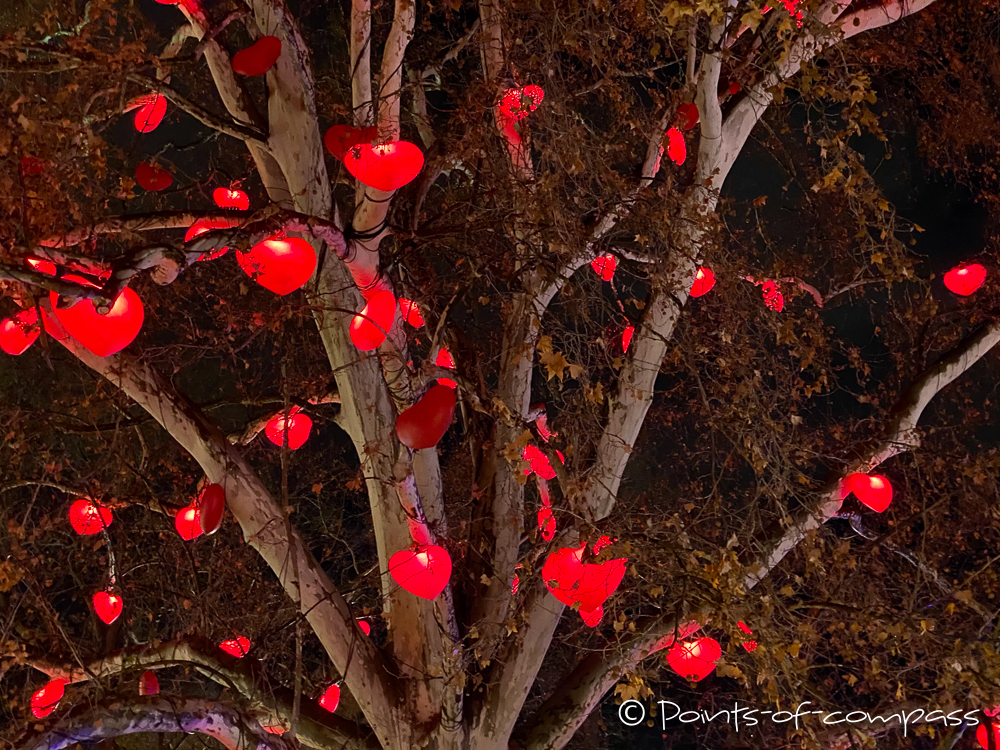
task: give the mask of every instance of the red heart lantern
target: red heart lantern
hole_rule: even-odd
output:
[[[25,176],[39,176],[44,170],[46,165],[45,161],[37,157],[30,155],[25,155],[20,159],[19,166],[21,173]]]
[[[681,122],[681,127],[685,130],[691,130],[697,125],[700,119],[700,114],[697,105],[692,102],[687,102],[682,104],[678,107],[677,114]]]
[[[235,638],[224,641],[218,645],[221,649],[235,658],[242,658],[248,654],[252,644],[250,640],[244,636],[240,635]]]
[[[46,260],[29,257],[25,259],[27,264],[37,271],[46,275],[55,276],[57,272],[57,268],[55,264]]]
[[[203,532],[201,524],[199,509],[193,506],[188,506],[179,510],[175,518],[175,528],[183,540],[190,541],[200,536]]]
[[[544,91],[539,85],[528,85],[522,89],[512,88],[505,91],[498,106],[503,119],[515,121],[521,120],[529,114],[537,109],[544,99]]]
[[[595,610],[585,612],[581,610],[580,614],[584,622],[588,627],[593,628],[597,627],[601,621],[604,613],[603,606],[598,606]]]
[[[754,651],[757,647],[757,642],[753,640],[742,641],[742,647],[748,652]],[[741,631],[748,635],[752,635],[753,633],[751,629],[746,624],[739,620],[737,624]]]
[[[147,670],[142,673],[139,682],[139,694],[142,696],[154,696],[159,694],[160,690],[158,679],[155,673],[151,670]]]
[[[398,415],[396,426],[396,434],[403,444],[414,450],[430,448],[437,444],[451,425],[456,405],[456,395],[454,390],[446,385],[436,384],[429,389],[418,401]]]
[[[195,221],[187,230],[184,237],[184,242],[189,242],[193,239],[209,231],[217,229],[226,229],[233,228],[239,225],[238,220],[233,220],[210,218],[203,218]],[[228,251],[229,247],[224,247],[202,254],[198,259],[199,261],[208,260],[213,260],[224,256]]]
[[[335,684],[327,688],[318,701],[320,707],[332,713],[335,712],[340,700],[340,686]]]
[[[44,718],[53,712],[64,695],[66,681],[61,679],[54,679],[49,682],[42,688],[33,694],[30,702],[32,714],[37,718]]]
[[[888,479],[881,475],[870,475],[859,473],[854,473],[848,479],[848,486],[862,504],[877,512],[882,512],[890,505],[892,498],[892,488]]]
[[[592,549],[594,555],[598,555],[603,549],[612,545],[614,541],[609,536],[603,535],[595,542]]]
[[[599,564],[591,563],[583,564],[582,559],[586,546],[585,542],[578,548],[563,548],[549,555],[542,569],[542,575],[546,586],[557,599],[565,604],[572,606],[579,603],[580,612],[592,612],[604,603],[617,588],[625,574],[627,559],[622,557]]]
[[[741,88],[741,84],[736,81],[731,81],[728,87],[729,94],[734,96],[740,92]]]
[[[146,162],[141,162],[136,168],[135,175],[138,183],[143,189],[153,192],[161,191],[171,186],[173,182],[173,178],[170,172],[157,165],[150,164]]]
[[[244,191],[234,188],[228,188],[220,187],[213,190],[213,199],[218,207],[228,209],[244,210],[249,210],[249,197]]]
[[[670,667],[681,676],[695,682],[702,680],[714,671],[717,662],[721,656],[721,647],[717,641],[707,636],[693,641],[676,643],[669,651],[667,655],[667,661]]]
[[[350,149],[361,144],[371,144],[377,136],[377,127],[368,127],[360,129],[349,125],[334,125],[324,134],[324,144],[328,151],[336,158],[342,161]]]
[[[537,514],[537,522],[542,538],[546,541],[551,541],[554,537],[557,527],[552,508],[547,506],[541,508]]]
[[[119,618],[123,610],[123,601],[122,597],[110,591],[101,591],[94,594],[92,598],[92,602],[95,612],[100,620],[109,625]]]
[[[420,149],[415,144],[404,141],[395,141],[377,145],[360,144],[350,149],[343,158],[343,162],[350,173],[361,182],[380,191],[389,192],[399,189],[413,180],[423,167],[424,157]]]
[[[288,447],[293,450],[300,448],[307,440],[310,434],[313,423],[309,417],[301,412],[298,407],[294,406],[289,409],[289,415],[287,419],[280,414],[273,417],[265,426],[265,435],[274,445],[283,446],[284,432],[288,432]]]
[[[449,350],[445,347],[441,347],[435,359],[435,364],[440,367],[451,369],[455,369],[455,362]],[[457,388],[457,382],[448,378],[439,378],[437,382],[450,388]]]
[[[415,550],[402,550],[391,556],[389,563],[389,572],[398,585],[413,595],[429,600],[435,599],[447,586],[452,570],[452,563],[449,553],[440,545],[428,545]]]
[[[32,345],[39,335],[38,317],[36,308],[29,308],[20,311],[13,316],[0,321],[0,347],[4,352],[17,357],[22,354]]]
[[[406,322],[411,326],[415,328],[423,327],[425,323],[417,303],[405,298],[399,298],[399,307],[401,315]]]
[[[134,117],[134,125],[136,130],[141,133],[149,133],[156,129],[162,121],[167,111],[167,99],[160,94],[154,93],[133,100],[126,108],[126,112],[134,108],[138,109]]]
[[[980,724],[975,735],[978,742],[984,750],[988,750],[988,733],[987,724]],[[1000,749],[1000,725],[990,723],[989,726],[992,728],[994,736],[994,746]]]
[[[591,261],[591,267],[603,280],[610,282],[613,278],[616,270],[617,262],[615,256],[610,254],[598,257]]]
[[[985,267],[979,264],[970,264],[956,267],[947,272],[944,276],[944,285],[952,292],[961,296],[969,296],[979,289],[984,282],[988,272]]]
[[[511,591],[512,595],[517,595],[519,588],[519,576],[515,573],[513,578],[512,585],[512,589]]]
[[[358,619],[357,623],[362,632],[367,636],[369,636],[371,631],[371,626],[366,620]]]
[[[255,245],[248,253],[237,252],[237,259],[241,269],[263,287],[279,295],[286,295],[301,288],[311,277],[317,265],[317,258],[313,247],[304,239],[297,237],[285,237],[276,235]]]
[[[533,472],[543,479],[550,480],[556,477],[556,472],[552,466],[547,456],[536,447],[532,445],[527,445],[522,452],[522,459],[530,462],[530,468],[525,470],[525,474],[529,475]],[[557,451],[557,455],[564,464],[564,459],[561,452]]]
[[[225,492],[222,486],[214,483],[208,483],[199,494],[193,505],[198,511],[199,523],[202,531],[207,535],[212,535],[220,528],[224,515],[226,504]]]
[[[251,77],[263,75],[275,64],[282,51],[282,44],[280,38],[273,36],[264,36],[257,40],[253,45],[241,50],[234,55],[232,61],[232,68],[235,73]]]
[[[634,326],[628,325],[624,330],[622,334],[622,345],[623,353],[627,353],[629,347],[634,334]]]
[[[56,317],[69,334],[88,350],[99,357],[106,357],[121,351],[133,341],[141,329],[144,318],[144,310],[141,300],[131,288],[126,287],[118,296],[107,315],[99,315],[92,299],[80,300],[69,308],[61,309],[56,305],[60,295],[50,291],[50,301]],[[67,280],[82,280],[77,277],[67,276]]]
[[[777,312],[781,312],[784,304],[783,294],[779,291],[775,282],[769,280],[764,282],[762,286],[762,294],[765,305],[769,308]]]
[[[675,127],[670,127],[666,133],[666,152],[669,158],[678,166],[682,165],[686,159],[686,145],[682,132]]]
[[[91,535],[99,533],[105,528],[111,525],[113,518],[112,510],[93,500],[87,499],[79,499],[70,506],[69,513],[70,523],[78,535]]]
[[[360,313],[353,317],[350,327],[350,336],[355,346],[362,351],[371,351],[378,348],[385,340],[394,322],[396,310],[396,301],[394,295],[389,290],[382,290],[372,295]]]
[[[715,274],[708,267],[700,267],[696,273],[695,279],[690,292],[690,297],[699,297],[705,295],[714,287],[716,280]]]

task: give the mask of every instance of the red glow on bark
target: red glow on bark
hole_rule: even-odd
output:
[[[76,501],[69,508],[69,520],[76,533],[84,536],[98,533],[113,522],[113,515],[110,509],[93,500],[84,498]]]
[[[548,480],[555,478],[556,473],[547,456],[538,448],[532,445],[526,445],[522,452],[522,459],[530,463],[530,468],[525,470],[526,475],[534,473],[543,479]],[[557,455],[564,464],[564,459],[562,453],[557,450]]]
[[[320,707],[332,713],[336,711],[339,703],[341,691],[339,685],[334,684],[326,689],[318,701]]]
[[[44,718],[53,712],[64,695],[66,681],[58,678],[52,680],[33,694],[30,702],[32,714],[37,718]]]
[[[218,187],[213,192],[213,199],[217,206],[224,209],[249,210],[249,198],[247,193],[237,188],[232,188]]]
[[[721,648],[718,642],[712,638],[704,637],[693,641],[676,643],[668,652],[667,661],[670,667],[681,676],[695,682],[702,680],[714,671],[717,662],[721,656]]]
[[[311,277],[317,265],[316,253],[308,241],[298,237],[285,237],[276,235],[259,243],[246,253],[237,252],[237,260],[240,268],[258,284],[279,295],[286,295],[301,288]]]
[[[376,145],[362,143],[351,148],[343,157],[343,162],[350,173],[361,182],[380,191],[389,192],[399,189],[413,180],[422,169],[424,162],[423,152],[414,144],[404,141],[395,141]]]
[[[402,550],[391,556],[389,563],[389,570],[392,577],[401,588],[416,596],[429,600],[435,599],[447,586],[452,570],[452,563],[449,553],[440,545],[428,545],[415,550]]]
[[[232,70],[240,75],[251,77],[264,75],[276,62],[282,52],[282,44],[280,38],[273,36],[263,36],[252,45],[237,52],[232,59]]]
[[[363,144],[370,144],[377,138],[377,128],[373,127],[359,128],[343,124],[330,127],[324,136],[324,144],[328,151],[336,158],[342,161],[346,155],[353,147]]]
[[[507,89],[504,93],[498,106],[502,118],[512,121],[519,121],[538,108],[544,99],[544,90],[538,85],[527,85],[523,89],[513,88]]]
[[[234,219],[233,220],[209,218],[202,218],[195,221],[187,230],[184,237],[184,242],[189,242],[193,239],[207,232],[217,229],[227,229],[238,226],[238,221]],[[229,247],[222,247],[215,250],[204,253],[198,258],[199,261],[212,260],[222,257],[228,252]]]
[[[405,298],[399,298],[399,305],[400,312],[404,320],[411,326],[415,328],[419,328],[424,326],[425,322],[419,307],[416,302]]]

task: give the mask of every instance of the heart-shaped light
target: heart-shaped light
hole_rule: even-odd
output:
[[[203,533],[200,517],[200,513],[199,509],[193,506],[188,506],[179,510],[175,518],[175,529],[184,541],[189,541],[195,539]]]
[[[158,93],[154,93],[138,98],[127,106],[125,112],[133,108],[138,108],[134,117],[134,125],[136,130],[141,133],[149,133],[156,129],[162,121],[167,111],[167,99]]]
[[[849,476],[847,485],[849,489],[859,500],[863,504],[877,512],[882,512],[890,505],[892,498],[892,488],[888,479],[881,475],[871,475],[856,473]]]
[[[984,282],[988,272],[985,267],[979,264],[968,264],[959,266],[948,271],[944,276],[944,285],[952,292],[961,296],[969,296],[979,289]]]
[[[757,642],[753,640],[742,641],[743,648],[748,652],[754,651],[757,647]],[[753,635],[752,631],[746,624],[739,620],[737,624],[741,631],[748,635]]]
[[[984,750],[988,750],[988,745],[989,739],[988,734],[987,723],[979,724],[976,734],[977,741]],[[994,746],[1000,749],[1000,725],[989,723],[994,735]]]
[[[683,135],[680,130],[675,127],[670,127],[665,134],[667,156],[678,166],[682,165],[686,159],[686,144]]]
[[[99,357],[106,357],[121,351],[133,341],[141,329],[144,318],[144,310],[141,300],[131,288],[126,287],[118,296],[107,315],[100,315],[97,311],[93,300],[88,299],[79,301],[69,308],[60,309],[57,303],[60,295],[50,291],[50,301],[56,317],[69,334],[88,350]],[[75,277],[66,276],[67,280],[79,280]]]
[[[697,105],[692,102],[687,102],[680,105],[677,111],[677,115],[681,123],[681,127],[685,130],[691,130],[697,125],[700,119],[700,114]]]
[[[160,690],[158,679],[155,673],[151,670],[147,670],[142,673],[139,682],[139,694],[142,696],[154,696],[159,694]]]
[[[91,499],[79,499],[70,506],[69,513],[70,522],[77,534],[84,535],[92,535],[111,525],[113,519],[113,515],[110,509]]]
[[[424,162],[424,157],[420,149],[415,144],[404,141],[394,141],[376,145],[362,143],[350,149],[343,157],[343,162],[348,171],[361,182],[380,191],[389,192],[399,189],[413,180],[422,169]]]
[[[367,621],[362,619],[358,619],[357,623],[362,632],[367,636],[369,636],[371,631],[371,626]]]
[[[714,287],[716,280],[715,274],[708,268],[703,266],[698,269],[690,293],[690,297],[699,297],[705,295]]]
[[[324,137],[324,144],[328,151],[336,158],[342,161],[350,149],[361,144],[371,144],[377,136],[377,127],[358,128],[348,125],[335,125],[328,129]]]
[[[210,218],[202,218],[195,221],[187,230],[184,237],[184,242],[189,242],[193,239],[207,232],[217,229],[227,229],[235,227],[239,225],[239,221],[234,219]],[[221,257],[225,255],[229,249],[228,247],[222,247],[215,250],[204,253],[197,259],[200,261],[213,260]]]
[[[762,294],[765,305],[769,308],[777,312],[781,312],[784,304],[784,299],[782,294],[778,289],[777,284],[773,281],[767,280],[762,285]]]
[[[238,74],[251,77],[263,75],[273,66],[281,54],[282,46],[281,40],[274,36],[263,36],[252,45],[237,52],[232,58],[232,70]]]
[[[99,591],[94,594],[92,598],[92,602],[96,615],[106,624],[110,624],[117,620],[123,610],[123,601],[122,597],[110,591]]]
[[[542,538],[546,541],[551,541],[554,537],[557,527],[552,508],[544,505],[537,513],[537,522]]]
[[[399,307],[401,315],[406,322],[411,326],[415,328],[419,328],[424,326],[425,322],[419,307],[416,302],[405,298],[399,298]]]
[[[578,548],[563,548],[550,554],[543,566],[542,575],[546,586],[557,599],[565,604],[572,606],[579,603],[580,612],[592,612],[602,605],[619,586],[624,576],[627,562],[626,558],[613,559],[603,563],[583,563],[582,559],[586,546],[586,542]]]
[[[173,182],[173,178],[170,172],[158,165],[150,164],[146,162],[142,162],[136,167],[135,174],[138,183],[143,189],[153,192],[161,191],[170,187]]]
[[[429,600],[435,599],[447,586],[452,570],[452,563],[449,553],[440,545],[428,545],[415,550],[402,550],[391,556],[389,563],[389,571],[392,577],[403,589],[416,596]]]
[[[617,261],[614,255],[608,254],[609,255],[600,256],[591,261],[591,266],[594,271],[604,281],[610,282],[613,278],[616,270]]]
[[[721,647],[717,641],[707,636],[693,641],[676,643],[667,653],[667,661],[670,667],[681,676],[696,682],[705,678],[714,670],[717,662],[721,656]]]
[[[622,337],[622,347],[623,353],[627,353],[628,350],[635,331],[634,326],[629,325],[623,330]]]
[[[30,702],[32,714],[37,718],[44,718],[53,712],[64,695],[66,681],[58,678],[49,682],[39,690],[32,695]]]
[[[279,295],[286,295],[301,288],[311,277],[317,265],[317,258],[313,247],[304,239],[297,237],[284,237],[276,235],[259,243],[246,253],[238,252],[237,259],[241,269],[261,286]]]
[[[544,90],[538,85],[527,85],[523,89],[511,88],[505,91],[498,106],[502,118],[513,121],[519,121],[538,108],[544,99]]]
[[[340,686],[335,684],[327,688],[318,700],[320,707],[332,713],[335,712],[340,700]]]
[[[447,347],[441,347],[435,359],[435,365],[445,368],[451,369],[455,369],[455,361]],[[438,378],[437,383],[444,385],[450,388],[457,388],[457,382],[449,378]]]
[[[251,641],[244,636],[238,635],[237,637],[224,641],[218,647],[235,658],[242,658],[247,655],[252,645]]]
[[[371,351],[377,348],[384,342],[394,322],[396,310],[396,301],[394,295],[389,290],[382,290],[372,295],[360,313],[353,317],[350,327],[350,336],[355,346],[362,351]]]
[[[249,210],[249,196],[243,191],[236,188],[230,188],[218,187],[213,192],[213,199],[218,207],[228,209],[244,210]]]
[[[525,470],[525,475],[536,474],[543,479],[550,480],[556,477],[556,471],[552,466],[547,456],[536,447],[532,445],[527,445],[522,452],[522,459],[530,463],[530,468]],[[564,458],[561,452],[557,451],[557,455],[560,459],[562,463],[565,463]]]
[[[456,397],[455,390],[445,385],[435,384],[418,401],[397,416],[396,433],[402,443],[413,450],[435,447],[450,426],[453,418],[456,405]]]
[[[225,493],[222,486],[214,483],[207,483],[199,494],[193,505],[196,509],[201,529],[206,535],[213,535],[221,526],[226,505]]]
[[[288,432],[288,447],[293,450],[300,448],[307,440],[310,434],[313,422],[306,414],[301,413],[298,407],[294,406],[289,409],[289,415],[287,419],[281,414],[275,416],[265,425],[265,434],[269,441],[279,446],[283,446],[284,432]]]
[[[38,317],[36,308],[32,307],[22,310],[11,317],[0,321],[0,348],[8,354],[15,356],[21,355],[32,345],[39,335]]]

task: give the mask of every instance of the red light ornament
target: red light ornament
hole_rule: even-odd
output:
[[[324,144],[328,151],[337,159],[343,161],[347,153],[353,148],[362,144],[370,144],[377,138],[377,127],[358,128],[347,125],[335,125],[328,129],[324,137]]]
[[[718,642],[712,638],[704,637],[693,641],[676,643],[669,651],[666,658],[670,667],[681,676],[695,682],[702,680],[714,671],[717,662],[721,656],[721,648]]]
[[[136,130],[141,133],[148,133],[154,131],[161,123],[166,113],[167,107],[167,99],[158,93],[154,93],[136,98],[126,106],[125,112],[137,109],[134,119],[134,125]]]
[[[742,641],[742,647],[748,652],[754,651],[757,647],[757,642],[753,640]],[[737,624],[741,631],[748,635],[752,635],[753,633],[751,629],[746,624],[740,621]]]
[[[158,679],[153,671],[147,670],[142,673],[139,682],[139,692],[140,696],[154,696],[159,694],[160,690]]]
[[[184,541],[190,541],[200,536],[203,532],[199,508],[192,506],[187,506],[180,510],[175,517],[175,529]]]
[[[157,165],[142,162],[136,167],[135,176],[137,181],[140,186],[147,191],[156,192],[164,190],[170,187],[173,182],[173,178],[169,171]]]
[[[249,209],[249,196],[243,191],[236,188],[228,188],[220,187],[213,190],[213,199],[218,207],[226,209],[232,209],[245,211]]]
[[[30,702],[32,714],[37,718],[43,718],[49,715],[53,712],[64,695],[66,681],[58,678],[49,682],[39,690],[33,694]]]
[[[234,55],[232,61],[232,68],[234,72],[240,75],[251,77],[264,75],[276,62],[282,52],[282,42],[277,36],[262,36],[253,45],[241,50]]]
[[[110,591],[101,591],[94,594],[92,598],[92,602],[95,613],[102,622],[109,625],[113,623],[121,614],[123,610],[123,601],[122,597]]]
[[[361,182],[380,191],[389,192],[399,189],[413,180],[422,169],[424,162],[424,157],[420,149],[415,144],[404,141],[394,141],[376,145],[364,143],[352,147],[343,157],[343,162],[348,171]]]
[[[881,475],[870,475],[859,473],[855,473],[848,478],[847,485],[849,491],[854,493],[860,502],[876,512],[882,512],[890,505],[892,498],[892,488],[888,479]]]
[[[285,237],[276,235],[259,243],[246,253],[238,252],[237,258],[240,268],[258,284],[279,295],[286,295],[301,288],[311,277],[317,265],[317,255],[308,241],[298,237]]]
[[[703,266],[698,269],[690,294],[691,297],[700,297],[708,293],[714,286],[716,282],[715,274],[708,268]]]
[[[313,423],[311,419],[296,406],[292,406],[289,410],[287,419],[281,414],[276,415],[265,425],[265,434],[269,441],[280,447],[283,445],[284,433],[288,432],[288,448],[296,450],[304,445],[310,434]]]
[[[219,648],[235,658],[242,658],[247,655],[252,645],[251,641],[244,636],[240,635],[235,638],[224,641],[219,644]]]
[[[339,685],[335,684],[327,688],[318,701],[320,707],[332,713],[336,711],[339,703],[341,691]]]
[[[617,260],[614,255],[610,254],[598,257],[591,261],[591,266],[595,273],[604,281],[610,282],[613,278],[616,270]]]
[[[69,513],[70,522],[77,534],[83,536],[96,534],[111,524],[113,520],[112,510],[91,499],[79,499],[70,506]]]
[[[762,283],[762,294],[765,305],[770,309],[780,313],[783,310],[784,302],[783,294],[779,291],[775,282],[769,280]]]
[[[681,126],[685,131],[693,129],[698,123],[700,119],[700,114],[697,105],[692,102],[687,102],[682,104],[678,107],[677,114],[681,122]]]
[[[353,317],[350,327],[350,336],[355,346],[362,351],[371,351],[378,348],[385,340],[394,322],[396,310],[396,301],[394,295],[389,290],[382,290],[372,295],[360,313]]]
[[[614,559],[600,564],[581,562],[586,546],[585,542],[578,548],[563,548],[549,555],[542,569],[542,575],[546,586],[555,598],[571,607],[579,602],[580,613],[592,613],[605,602],[620,584],[625,574],[627,558]]]
[[[59,294],[50,291],[50,303],[59,322],[72,337],[90,352],[99,357],[107,357],[120,351],[129,345],[141,330],[144,318],[144,310],[141,300],[131,288],[126,287],[118,296],[107,315],[99,315],[92,299],[77,301],[72,307],[60,309],[58,304]],[[66,276],[65,280],[88,283],[80,277]]]
[[[984,750],[988,750],[988,743],[989,739],[988,734],[987,724],[980,724],[976,733],[976,740]],[[994,736],[994,747],[1000,747],[1000,725],[989,723],[989,726],[992,728]]]
[[[970,264],[956,267],[947,272],[944,276],[944,283],[947,289],[959,296],[969,296],[979,289],[984,282],[988,272],[985,267],[979,264]]]
[[[389,563],[389,570],[392,577],[401,588],[416,596],[429,600],[437,598],[448,584],[452,570],[452,563],[449,553],[440,545],[429,545],[413,550],[402,550],[391,556]]]
[[[400,314],[409,325],[415,328],[419,328],[424,326],[425,322],[419,307],[416,302],[405,298],[399,298],[399,304]]]
[[[369,636],[371,631],[371,626],[367,621],[362,619],[358,619],[357,623],[362,632],[367,636]]]
[[[197,508],[197,514],[201,530],[207,535],[213,535],[221,526],[226,505],[225,491],[221,485],[208,483],[199,494],[192,507]]]
[[[441,347],[435,359],[435,364],[440,367],[451,369],[455,369],[455,361],[447,347]],[[452,388],[457,388],[457,382],[448,378],[440,378],[436,381],[442,385]]]
[[[456,397],[455,390],[445,385],[435,384],[419,400],[396,417],[396,434],[400,441],[410,449],[417,450],[435,447],[451,425],[456,405]]]
[[[518,121],[537,109],[544,99],[544,90],[538,85],[527,85],[523,89],[513,88],[507,89],[504,93],[498,106],[503,120]]]
[[[22,354],[32,345],[39,335],[38,317],[36,308],[27,308],[0,322],[0,347],[5,352],[13,356],[18,356]]]
[[[675,127],[670,127],[665,134],[666,142],[666,152],[669,158],[678,166],[683,165],[686,159],[686,144],[683,135],[680,130]]]

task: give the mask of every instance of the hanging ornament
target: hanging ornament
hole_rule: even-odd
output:
[[[224,488],[220,485],[208,482],[199,494],[192,507],[197,508],[198,519],[201,530],[207,535],[213,535],[221,526],[226,505],[226,501]]]
[[[455,362],[450,352],[446,347],[442,346],[435,359],[435,365],[449,369],[455,369]],[[438,378],[437,382],[450,388],[457,388],[457,382],[449,378]]]
[[[201,235],[212,230],[233,228],[239,225],[238,220],[233,219],[211,218],[202,218],[195,221],[187,230],[184,237],[184,241],[188,242]],[[224,256],[228,251],[229,247],[223,247],[200,255],[197,261],[213,260]]]
[[[595,556],[599,554],[603,549],[612,545],[613,541],[608,535],[602,535],[594,544],[592,549]]]
[[[437,598],[448,584],[452,570],[452,563],[449,553],[440,545],[427,545],[414,550],[402,550],[391,556],[389,563],[389,572],[398,585],[413,595],[429,600]]]
[[[70,522],[76,533],[83,536],[97,534],[112,524],[113,515],[110,509],[91,499],[79,499],[70,506],[69,513]]]
[[[92,299],[79,300],[68,308],[58,308],[59,294],[50,291],[50,302],[56,317],[69,334],[86,349],[98,357],[107,357],[120,351],[129,345],[141,330],[144,318],[144,308],[138,295],[128,286],[119,293],[107,315],[99,315]],[[81,277],[67,276],[63,279],[87,283]]]
[[[30,258],[24,258],[27,264],[40,273],[51,276],[55,276],[57,272],[57,268],[55,264],[49,261],[41,259],[28,257]]]
[[[693,129],[698,123],[700,119],[700,114],[697,105],[692,102],[682,103],[678,108],[677,114],[681,123],[681,127],[686,131]]]
[[[854,473],[847,479],[847,486],[850,492],[853,492],[860,502],[876,512],[882,512],[890,505],[892,498],[892,488],[888,479],[881,475],[869,475],[861,473]]]
[[[32,713],[35,717],[40,719],[45,717],[53,712],[64,695],[66,681],[58,678],[52,680],[32,695],[30,703]]]
[[[779,291],[775,282],[769,280],[762,283],[762,294],[765,305],[772,310],[779,312],[783,311],[784,299],[782,293]]]
[[[244,211],[249,209],[249,197],[245,192],[237,188],[230,188],[218,187],[213,192],[213,199],[218,207],[226,209],[232,209]]]
[[[538,108],[544,99],[544,90],[538,85],[528,85],[522,89],[514,88],[506,89],[498,105],[499,110],[501,114],[501,118],[510,121],[519,121]]]
[[[123,600],[121,596],[110,591],[99,591],[94,594],[92,598],[92,603],[96,614],[100,620],[109,625],[113,623],[121,614],[123,610]]]
[[[741,90],[741,84],[736,81],[731,81],[728,87],[728,91],[730,95],[734,96],[738,94]]]
[[[451,425],[456,405],[456,394],[454,389],[445,385],[435,384],[423,396],[399,415],[396,422],[396,433],[400,441],[410,449],[415,450],[435,447]]]
[[[389,192],[399,189],[413,180],[422,169],[424,162],[423,152],[414,144],[404,141],[394,141],[377,145],[362,143],[351,148],[343,158],[343,162],[348,171],[361,182],[380,191]]]
[[[123,111],[127,112],[133,109],[137,109],[134,119],[134,125],[136,130],[141,133],[148,133],[154,131],[163,120],[167,110],[167,101],[165,97],[157,93],[152,93],[132,100]]]
[[[241,269],[257,283],[267,289],[279,295],[286,295],[301,288],[311,277],[317,265],[316,253],[310,243],[299,237],[285,237],[278,234],[257,244],[248,253],[237,252],[237,260]]]
[[[755,640],[742,641],[743,648],[748,652],[752,652],[756,649],[758,644]],[[748,635],[753,635],[752,631],[746,624],[739,620],[737,624],[741,631]]]
[[[614,255],[608,254],[603,256],[600,256],[591,261],[591,266],[595,273],[604,281],[611,282],[616,271],[617,261]]]
[[[666,152],[668,157],[678,166],[683,165],[686,159],[686,145],[682,132],[675,127],[670,127],[665,134],[666,142]]]
[[[139,681],[139,692],[140,696],[154,696],[159,694],[160,690],[158,679],[155,673],[151,670],[146,670],[141,675]]]
[[[581,610],[580,614],[586,626],[592,628],[596,628],[602,620],[604,612],[603,606],[599,606],[592,611],[585,611]]]
[[[544,506],[537,512],[537,522],[539,530],[543,540],[550,541],[554,538],[557,526],[552,508],[548,506]]]
[[[355,346],[362,351],[371,351],[377,348],[385,341],[395,319],[396,307],[396,301],[394,295],[389,290],[382,290],[372,295],[360,313],[353,317],[350,327],[350,336]]]
[[[332,713],[336,711],[339,703],[341,691],[339,685],[335,684],[327,688],[318,700],[320,707]]]
[[[690,296],[695,298],[700,297],[708,293],[714,286],[716,282],[716,278],[714,273],[709,268],[702,266],[696,271],[695,279],[690,292]]]
[[[184,541],[190,541],[200,536],[203,532],[201,524],[199,509],[193,506],[187,506],[180,510],[175,517],[175,529]]]
[[[953,293],[962,296],[969,296],[979,289],[984,282],[988,272],[985,267],[979,264],[959,265],[948,271],[944,276],[944,285]]]
[[[517,595],[519,588],[519,576],[515,573],[513,577],[511,593],[513,595]]]
[[[370,636],[371,628],[370,624],[366,620],[358,619],[357,623],[361,631],[363,632],[365,636]]]
[[[536,474],[543,479],[550,480],[556,477],[556,472],[552,466],[547,456],[539,449],[532,445],[526,445],[522,452],[522,459],[530,463],[530,468],[525,470],[525,475]],[[565,463],[562,452],[556,451],[557,455],[562,463]]]
[[[627,353],[629,347],[633,337],[634,333],[634,326],[628,325],[624,330],[622,334],[622,345],[623,353]]]
[[[424,326],[425,322],[419,307],[416,302],[405,298],[399,298],[399,307],[401,315],[406,322],[411,326],[415,328],[420,328]]]
[[[237,637],[224,641],[218,647],[235,658],[242,658],[247,655],[252,645],[251,641],[243,635],[238,635]]]
[[[32,307],[22,310],[11,317],[0,321],[0,348],[8,354],[15,356],[21,355],[32,345],[39,335],[38,316],[36,308]]]
[[[296,450],[305,444],[310,434],[313,423],[310,417],[300,411],[300,407],[292,406],[289,410],[287,419],[281,414],[276,415],[265,425],[265,434],[269,441],[280,447],[283,445],[284,433],[288,432],[288,447],[292,450]]]
[[[30,155],[23,155],[19,162],[19,168],[22,175],[26,177],[30,177],[39,176],[44,170],[46,165],[45,161],[37,157]]]
[[[281,53],[282,49],[281,40],[275,36],[263,36],[252,45],[237,52],[232,59],[232,68],[234,72],[240,75],[251,77],[264,75],[275,64]]]
[[[328,151],[336,158],[342,161],[348,152],[353,148],[362,144],[370,144],[377,138],[377,127],[358,128],[347,125],[335,125],[328,129],[324,137],[324,144]]]
[[[164,190],[170,187],[173,182],[173,178],[170,172],[158,165],[142,162],[136,166],[135,174],[136,180],[141,187],[147,191],[156,192]]]
[[[578,603],[580,612],[593,612],[607,600],[620,584],[625,574],[627,559],[621,558],[610,560],[603,563],[583,563],[582,559],[586,547],[586,542],[578,548],[563,548],[549,555],[542,569],[542,576],[546,586],[555,598],[567,605],[572,606]]]
[[[672,669],[686,679],[697,682],[705,678],[714,671],[717,662],[721,656],[721,647],[717,641],[708,637],[703,637],[693,641],[676,643],[667,653],[667,662]]]
[[[988,743],[989,741],[987,723],[979,724],[976,734],[977,741],[984,750],[988,750]],[[1000,725],[990,722],[988,725],[993,730],[994,740],[994,747],[1000,748]]]

